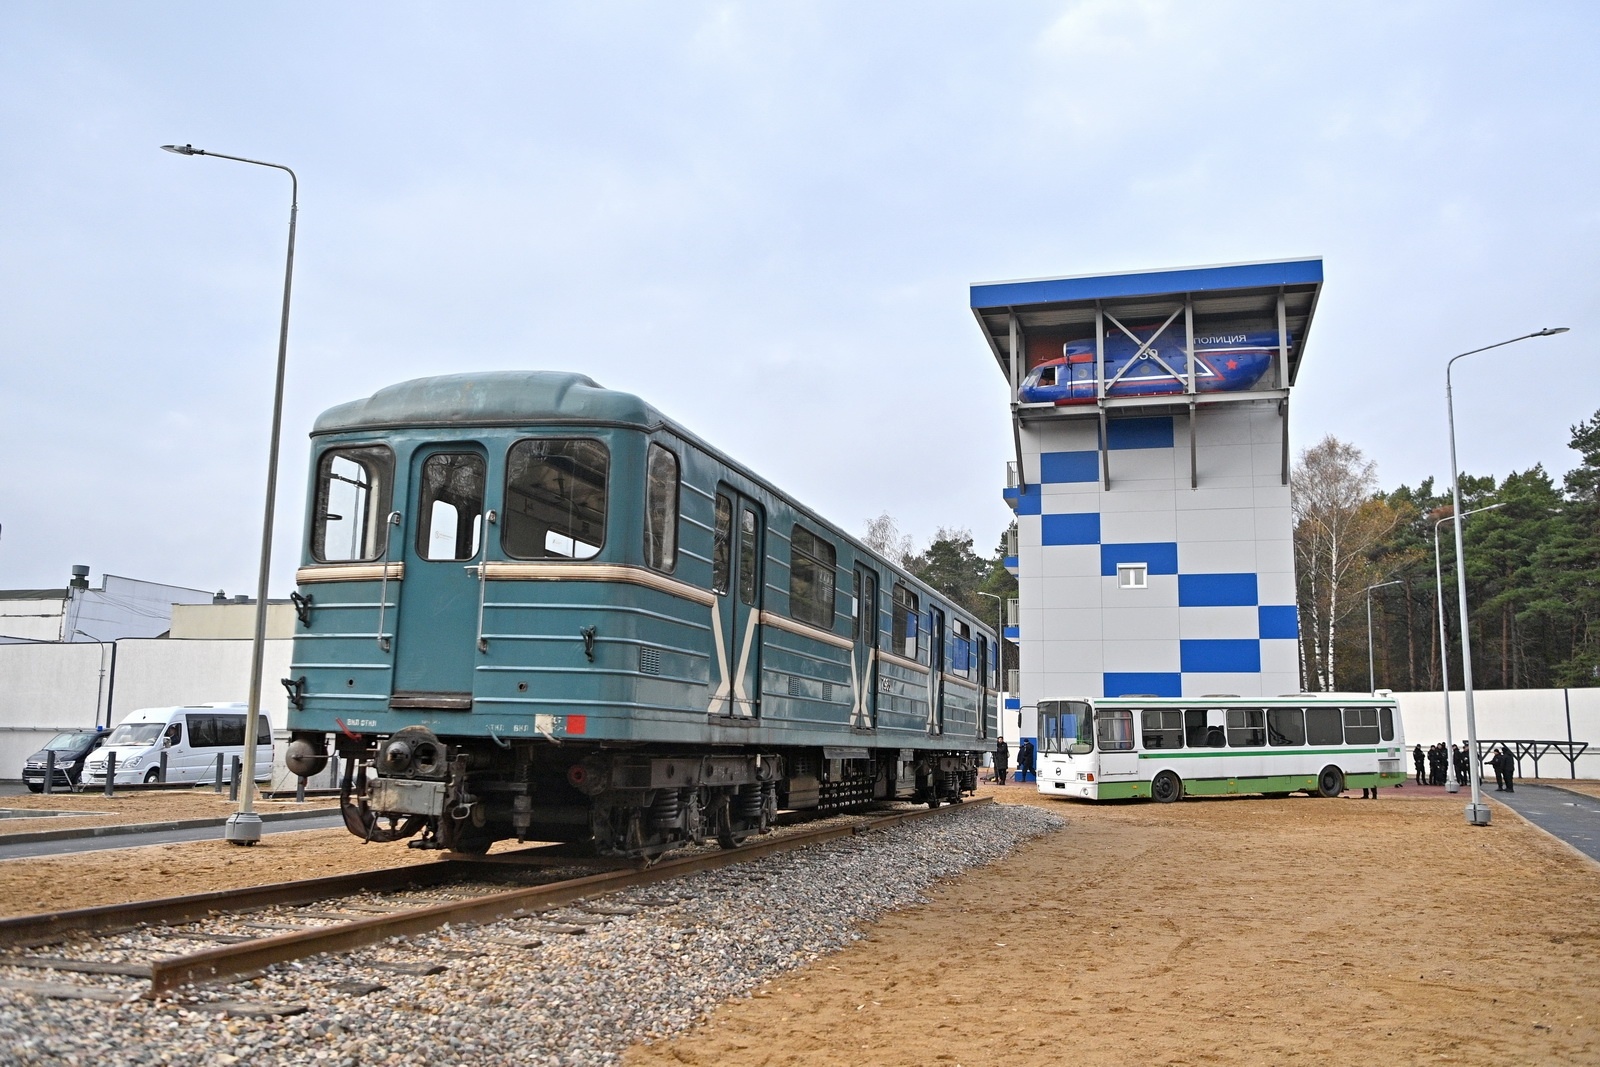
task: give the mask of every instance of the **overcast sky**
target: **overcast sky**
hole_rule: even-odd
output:
[[[254,591],[289,194],[281,172],[159,152],[168,141],[287,164],[299,173],[301,207],[272,593],[286,596],[300,555],[309,426],[319,411],[413,376],[504,368],[568,369],[640,395],[853,532],[884,510],[921,542],[940,526],[969,527],[987,552],[1010,518],[1000,494],[1010,441],[1004,384],[967,306],[972,282],[1322,255],[1327,277],[1293,404],[1294,449],[1333,434],[1366,450],[1386,487],[1448,474],[1442,371],[1449,355],[1551,325],[1573,330],[1456,364],[1457,419],[1462,469],[1499,475],[1541,463],[1558,476],[1572,465],[1568,427],[1600,409],[1598,7],[1587,3],[1225,2],[377,4],[9,3],[0,8],[0,281],[0,588],[63,586],[70,566],[233,593]]]

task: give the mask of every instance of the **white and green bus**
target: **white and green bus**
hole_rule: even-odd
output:
[[[1189,698],[1136,697],[1047,700],[1038,703],[1037,785],[1043,795],[1092,799],[1148,798],[1170,803],[1188,795],[1262,794],[1282,797],[1298,791],[1331,798],[1347,789],[1399,784],[1406,781],[1403,732],[1396,702],[1384,692],[1374,696],[1306,694],[1272,698],[1211,697]]]

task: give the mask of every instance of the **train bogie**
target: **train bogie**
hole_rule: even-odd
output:
[[[779,808],[846,808],[901,796],[942,803],[975,782],[978,755],[996,731],[997,677],[994,637],[975,619],[629,395],[605,390],[576,375],[532,372],[453,376],[406,383],[325,413],[315,426],[306,556],[296,596],[299,618],[291,678],[291,769],[314,774],[334,744],[347,759],[343,803],[351,830],[372,840],[422,834],[421,844],[472,851],[502,838],[591,841],[602,851],[642,856],[712,837],[729,846],[770,828]]]

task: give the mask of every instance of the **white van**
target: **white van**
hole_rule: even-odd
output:
[[[87,786],[104,786],[109,753],[116,754],[115,782],[120,785],[159,781],[162,752],[167,754],[166,782],[214,781],[219,754],[224,782],[231,776],[233,758],[243,758],[247,707],[244,703],[216,703],[177,707],[140,709],[131,713],[109,733],[103,745],[92,754],[84,768],[81,781]],[[270,781],[274,762],[273,738],[267,715],[259,713],[255,770],[257,782]]]

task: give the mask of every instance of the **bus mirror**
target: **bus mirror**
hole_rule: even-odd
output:
[[[1086,743],[1078,742],[1074,742],[1068,746],[1068,751],[1069,755],[1084,755],[1089,754],[1092,750],[1092,746]]]

